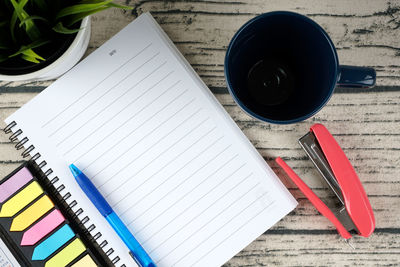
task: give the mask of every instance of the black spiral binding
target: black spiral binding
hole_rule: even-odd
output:
[[[64,193],[65,188],[64,184],[60,184],[59,178],[56,176],[50,180],[49,176],[53,174],[53,170],[50,168],[44,171],[44,167],[48,164],[45,160],[41,160],[41,154],[37,152],[32,155],[29,161],[30,161],[34,167],[38,169],[38,171],[44,172],[45,182],[54,195],[60,200],[60,202],[64,209],[76,223],[80,228],[80,232],[83,233],[88,241],[95,245],[96,250],[101,252],[103,260],[109,265],[116,265],[120,259],[117,255],[112,259],[112,255],[115,249],[107,247],[108,243],[107,240],[100,241],[102,234],[95,231],[96,227],[94,224],[90,224],[90,217],[84,216],[81,220],[78,216],[83,215],[84,211],[81,207],[74,211],[73,208],[78,206],[78,202],[75,200],[68,202],[71,196],[70,192]],[[22,150],[29,141],[28,137],[21,137],[23,133],[22,129],[13,130],[18,124],[14,121],[5,127],[3,131],[7,134],[11,134],[9,140],[12,142],[19,140],[14,147],[18,150]],[[29,157],[35,149],[34,145],[31,144],[23,150],[21,154],[23,158]],[[124,263],[121,267],[125,267]]]

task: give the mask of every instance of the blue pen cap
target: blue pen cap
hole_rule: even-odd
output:
[[[87,196],[92,202],[103,216],[107,216],[113,212],[112,208],[111,207],[104,198],[94,185],[87,176],[83,173],[73,164],[72,163],[69,167],[77,182],[80,186]]]

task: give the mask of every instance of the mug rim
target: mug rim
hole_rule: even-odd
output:
[[[271,12],[263,13],[251,19],[244,24],[239,29],[234,35],[231,40],[229,44],[225,55],[224,64],[224,73],[227,86],[228,90],[230,94],[241,109],[254,118],[262,121],[271,123],[280,124],[289,124],[298,122],[303,121],[311,117],[321,110],[330,99],[336,86],[338,78],[339,63],[336,49],[332,41],[324,29],[317,23],[311,19],[304,15],[297,13],[289,11],[273,11]],[[232,48],[234,44],[240,35],[252,24],[260,19],[271,16],[273,15],[286,15],[293,16],[299,18],[308,22],[315,28],[324,36],[330,47],[334,58],[335,64],[335,69],[333,75],[334,81],[329,88],[329,92],[324,99],[315,109],[307,114],[300,117],[288,120],[276,120],[264,117],[256,113],[251,110],[237,97],[236,93],[233,89],[230,78],[228,62],[232,52]]]

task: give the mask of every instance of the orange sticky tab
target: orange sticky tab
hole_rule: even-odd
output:
[[[34,203],[13,219],[10,229],[10,231],[22,231],[24,230],[41,217],[47,212],[54,207],[53,203],[47,195],[44,195],[44,196]]]

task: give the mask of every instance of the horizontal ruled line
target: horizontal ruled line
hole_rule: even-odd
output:
[[[129,59],[113,71],[103,79],[99,82],[93,87],[91,88],[82,95],[80,96],[74,101],[61,111],[48,121],[41,126],[41,128],[43,128],[53,121],[59,116],[70,108],[82,99],[88,94],[96,88],[115,73],[125,66],[127,64],[132,60],[138,56],[153,44],[151,43],[145,47],[136,54]]]
[[[218,203],[219,199],[220,200],[230,193],[249,178],[252,174],[252,172],[245,177],[239,180],[240,181],[233,186],[233,187],[228,190],[217,199],[213,201],[210,205],[205,208],[189,221],[182,227],[178,229],[171,235],[166,239],[151,250],[150,253],[154,252],[156,250],[186,227],[200,216],[202,215],[209,209]],[[145,244],[153,237],[163,229],[176,220],[176,218],[177,218],[183,214],[188,210],[193,207],[194,204],[196,204],[202,199],[214,190],[221,184],[231,177],[230,176],[226,176],[224,180],[221,181],[218,185],[214,187],[209,191],[198,199],[191,205],[185,209],[176,216],[166,224],[159,228],[159,230],[155,232],[142,243]]]
[[[73,121],[80,115],[94,104],[101,99],[110,92],[123,82],[124,80],[128,78],[134,73],[139,70],[146,64],[159,55],[159,52],[158,52],[133,71],[123,79],[118,82],[111,87],[106,90],[103,94],[98,97],[88,105],[82,110],[67,120],[64,124],[60,126],[55,130],[50,133],[48,137],[50,138],[55,134],[65,127],[67,125]],[[167,63],[165,62],[159,66],[146,76],[137,83],[141,82],[157,71],[157,70]],[[129,87],[128,91],[132,89],[134,87]]]
[[[201,182],[181,196],[176,200],[169,207],[165,209],[154,218],[153,217],[152,222],[156,220],[173,207],[183,199],[198,188],[201,185],[207,181],[227,165],[234,159],[239,155],[237,154],[225,162],[221,164],[220,165],[220,166],[209,175],[201,180]],[[219,183],[208,191],[207,194],[204,194],[203,197],[212,191],[216,188],[222,183],[226,181],[226,179],[230,178],[242,168],[246,165],[242,164],[239,168],[235,169],[231,174],[227,176]],[[148,227],[151,224],[146,224],[145,226],[140,229],[137,230],[136,234],[138,234]],[[194,202],[190,205],[193,206]]]
[[[158,199],[156,202],[151,205],[149,205],[147,209],[134,219],[129,222],[128,226],[132,224],[142,215],[148,211],[153,207],[160,202],[169,194],[177,189],[191,177],[205,167],[211,162],[214,160],[224,152],[231,146],[229,145],[228,145],[221,151],[215,155],[209,160],[199,168],[198,168],[190,175],[180,183],[177,185],[171,190]],[[221,136],[221,137],[217,139],[212,143],[208,146],[201,152],[198,155],[202,154],[220,140],[221,140],[223,136]],[[126,211],[122,213],[122,215],[131,209],[144,200],[144,197],[137,202],[133,205],[130,206]],[[155,188],[146,195],[147,196],[154,192],[154,191],[159,187]],[[167,180],[174,176],[177,172],[172,175],[169,176]],[[193,162],[193,158],[192,160],[187,163]],[[182,168],[181,167],[178,171],[182,170]],[[197,158],[198,156],[194,157]],[[186,166],[185,164],[183,167]]]
[[[83,123],[70,134],[63,138],[60,142],[56,144],[56,148],[68,139],[75,134],[79,133],[82,127],[83,127],[101,114],[107,109],[127,94],[140,83],[140,82],[131,87],[122,94],[115,99],[104,107],[93,116],[91,117]],[[118,115],[129,107],[134,103],[143,95],[156,86],[161,82],[164,80],[174,72],[170,70],[170,72],[153,85],[146,90],[146,91],[135,98],[130,102],[128,104],[112,117],[104,122],[101,126],[95,129],[89,136],[95,132],[100,128],[116,117]],[[85,139],[88,138],[87,136]]]
[[[146,120],[141,124],[137,127],[130,133],[120,140],[121,141],[125,139],[126,137],[130,136],[132,132],[141,127],[146,123],[147,123],[154,117],[161,112],[179,98],[187,92],[188,90],[186,89],[177,96],[175,97],[160,109],[157,112],[153,113],[151,117]],[[133,146],[129,146],[124,152],[120,153],[118,158],[114,159],[114,162],[120,158],[128,152],[133,148]],[[123,167],[117,172],[112,175],[109,179],[110,180],[115,177],[118,173],[131,164],[134,161],[131,161]],[[109,166],[112,164],[107,164],[107,166],[106,166],[93,175],[92,178],[94,178],[102,172]]]
[[[138,111],[128,118],[112,131],[100,140],[94,145],[89,149],[85,150],[87,151],[83,153],[74,161],[77,161],[88,154],[89,152],[103,142],[117,131],[123,127],[127,123],[136,117],[150,105],[155,101],[166,93],[180,82],[181,81],[177,81],[177,82],[170,86],[155,99],[154,99],[149,103],[147,104]],[[143,95],[147,93],[147,91],[145,91],[136,98],[129,104],[131,104],[140,99]],[[90,162],[84,170],[85,170],[98,159],[103,155],[101,155],[97,157],[97,158]],[[125,138],[130,135],[126,135],[123,139],[119,140],[120,141],[125,140]],[[108,150],[101,154],[104,154],[110,150]],[[133,133],[137,128],[130,132]],[[81,139],[80,144],[82,141]]]

